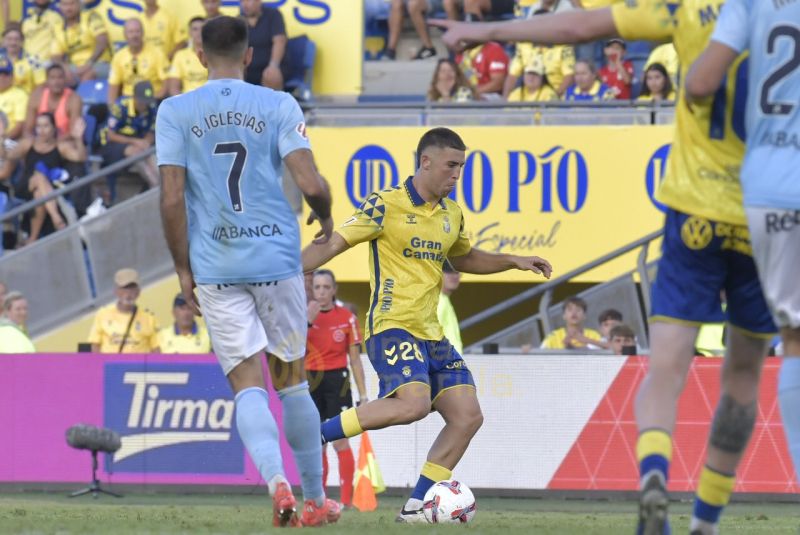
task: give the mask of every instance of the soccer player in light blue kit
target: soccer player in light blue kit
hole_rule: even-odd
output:
[[[755,258],[767,302],[781,331],[785,355],[779,378],[778,394],[785,431],[796,472],[800,479],[800,287],[796,270],[800,263],[800,25],[800,0],[728,0],[724,5],[709,45],[693,66],[687,78],[686,89],[690,97],[696,99],[706,98],[716,92],[730,63],[743,51],[749,50],[748,97],[746,108],[747,145],[741,173],[744,200]]]
[[[306,134],[303,113],[290,95],[243,82],[243,72],[252,57],[246,22],[235,17],[218,17],[203,25],[200,58],[209,71],[209,82],[195,90],[163,101],[156,122],[156,148],[162,182],[161,209],[163,225],[183,294],[198,315],[201,306],[216,354],[235,394],[236,426],[273,499],[273,526],[319,525],[339,520],[339,505],[325,497],[322,482],[321,440],[318,411],[310,396],[303,363],[307,327],[298,222],[282,191],[282,161],[286,165],[323,228],[316,237],[323,243],[332,233],[329,189],[316,170]],[[285,476],[280,453],[278,429],[269,409],[260,356],[266,350],[272,381],[282,402],[284,431],[300,472],[305,503],[299,520],[295,500]]]

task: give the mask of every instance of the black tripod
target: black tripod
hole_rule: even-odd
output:
[[[98,498],[98,493],[109,495],[114,497],[121,498],[122,495],[103,489],[100,485],[100,482],[97,477],[96,473],[98,466],[98,450],[91,450],[92,456],[92,480],[90,485],[83,489],[74,492],[69,495],[71,498],[85,495],[91,493],[94,499]]]

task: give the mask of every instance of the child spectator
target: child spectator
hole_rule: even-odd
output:
[[[613,99],[614,97],[608,86],[597,79],[596,68],[592,62],[584,60],[580,60],[575,63],[575,83],[567,89],[564,99],[567,101],[595,101],[595,102]]]
[[[447,59],[440,59],[437,63],[427,94],[427,100],[431,102],[466,102],[478,99],[474,89],[470,85],[466,77],[459,67],[453,60]]]
[[[653,63],[646,69],[641,91],[638,101],[651,101],[655,102],[668,101],[675,101],[676,97],[671,80],[665,67],[659,63]]]
[[[634,72],[634,68],[632,62],[624,59],[626,49],[626,45],[625,41],[619,38],[614,38],[609,40],[605,43],[604,52],[606,63],[598,72],[600,80],[609,87],[614,98],[620,100],[630,100],[631,96],[631,88]]]
[[[562,317],[566,326],[552,331],[541,344],[541,348],[552,349],[586,349],[590,344],[594,344],[601,339],[600,333],[584,326],[587,308],[586,302],[578,297],[569,297],[564,302],[564,307]]]
[[[609,340],[610,348],[615,355],[633,355],[637,353],[637,346],[634,332],[628,325],[620,324],[612,328],[609,334]]]
[[[679,59],[673,43],[669,42],[659,46],[652,50],[645,65],[645,70],[651,65],[655,63],[659,63],[664,66],[674,88],[677,84],[679,67],[680,69]]]
[[[464,51],[456,57],[456,61],[470,83],[476,90],[479,97],[486,99],[499,98],[503,88],[509,65],[509,59],[502,46],[496,42],[488,42]]]
[[[543,67],[540,62],[535,62],[524,69],[523,85],[513,90],[507,100],[510,102],[542,102],[559,100],[559,96],[549,83]]]

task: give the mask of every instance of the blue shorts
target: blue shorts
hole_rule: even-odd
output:
[[[666,215],[661,257],[652,291],[651,319],[697,324],[727,322],[734,326],[755,335],[771,336],[776,330],[762,291],[752,253],[747,226],[717,222],[669,209]],[[728,309],[722,310],[720,292],[725,289]]]
[[[430,394],[432,402],[443,391],[453,387],[467,385],[475,386],[472,375],[461,356],[445,337],[440,341],[420,340],[403,329],[389,329],[371,336],[366,342],[367,352],[373,367],[379,378],[379,398],[391,396],[399,387],[412,383],[423,383],[430,386]]]

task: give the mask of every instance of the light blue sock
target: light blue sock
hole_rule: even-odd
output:
[[[778,394],[784,430],[796,474],[800,482],[800,357],[795,356],[789,357],[784,356],[781,368],[779,373]]]
[[[269,483],[277,476],[285,477],[280,450],[278,427],[269,408],[268,393],[261,387],[250,387],[239,392],[235,398],[237,428],[246,448],[258,470],[265,482]]]
[[[322,480],[322,456],[319,412],[310,395],[307,381],[279,391],[278,394],[283,404],[283,419],[285,436],[294,454],[296,464],[300,473],[302,488],[305,500],[314,500],[318,506],[322,506],[325,498]]]

